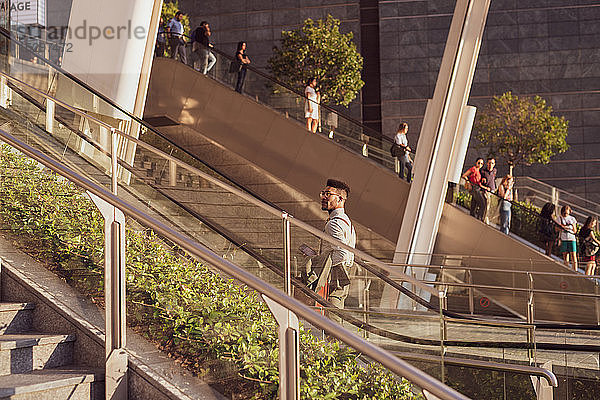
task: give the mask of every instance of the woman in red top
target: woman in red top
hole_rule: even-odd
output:
[[[470,192],[472,197],[470,213],[473,216],[478,219],[483,220],[485,213],[487,200],[482,191],[481,183],[482,179],[480,171],[481,167],[485,164],[483,158],[477,158],[475,165],[467,170],[461,177],[470,183]]]

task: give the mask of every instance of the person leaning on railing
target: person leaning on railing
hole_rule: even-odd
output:
[[[187,58],[185,46],[186,43],[184,35],[184,29],[182,21],[183,17],[183,13],[181,11],[177,11],[175,15],[169,22],[166,28],[168,34],[170,47],[171,47],[171,57],[175,60],[179,54],[179,58],[182,63],[187,64]]]
[[[597,221],[595,217],[589,216],[580,230],[578,234],[581,262],[586,262],[586,269],[585,271],[586,275],[595,275],[596,263],[595,257],[600,247],[600,243],[593,233],[597,225]]]
[[[410,154],[411,149],[408,144],[407,134],[408,130],[408,123],[402,122],[399,126],[396,134],[394,137],[394,142],[390,150],[392,156],[398,160],[399,166],[398,173],[400,178],[404,180],[404,171],[406,168],[406,180],[410,183],[412,179],[412,170],[413,166],[412,161],[410,158]]]
[[[235,56],[235,60],[233,65],[235,65],[237,70],[237,79],[236,86],[235,90],[239,93],[243,93],[243,86],[245,79],[247,70],[246,66],[251,62],[249,58],[245,53],[247,45],[245,41],[240,41],[237,46],[237,50]]]
[[[511,174],[504,176],[500,185],[498,188],[498,195],[501,199],[499,208],[500,216],[500,229],[504,234],[509,234],[511,218],[511,210],[513,198],[513,190],[514,178]]]
[[[487,161],[486,166],[480,169],[482,180],[481,185],[483,189],[482,193],[485,198],[486,202],[484,213],[484,222],[489,225],[489,218],[490,206],[493,202],[495,205],[495,199],[492,195],[496,193],[496,181],[497,169],[495,168],[496,160],[492,157],[488,157]]]
[[[462,176],[465,181],[465,188],[469,190],[472,197],[470,212],[471,215],[476,218],[483,221],[485,215],[486,205],[487,201],[483,193],[482,182],[482,177],[480,171],[484,164],[484,160],[480,156],[476,161],[475,165],[467,170]]]

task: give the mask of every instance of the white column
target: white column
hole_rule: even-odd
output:
[[[87,0],[72,0],[69,27],[70,37],[67,38],[63,58],[62,67],[130,112],[136,112],[139,117],[143,111],[144,101],[146,93],[153,56],[152,50],[155,44],[158,22],[162,0],[138,0],[134,1],[110,0],[91,2]],[[112,110],[103,106],[101,100],[99,109],[95,103],[93,96],[62,77],[58,84],[58,93],[61,99],[68,101],[79,108],[118,118],[124,117]]]
[[[458,184],[464,167],[464,162],[470,140],[472,128],[476,113],[476,107],[470,106],[465,106],[462,113],[459,126],[458,135],[454,148],[449,171],[448,181]]]
[[[430,261],[442,212],[452,158],[459,134],[459,123],[469,95],[482,38],[490,0],[458,0],[449,33],[433,98],[428,104],[419,138],[414,168],[415,174],[411,187],[394,257],[394,262],[427,265]],[[417,278],[423,278],[426,272],[426,268],[419,268],[416,272]]]

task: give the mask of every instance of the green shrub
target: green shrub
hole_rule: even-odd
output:
[[[199,373],[203,372],[203,360],[212,358],[231,361],[243,379],[255,383],[253,398],[276,399],[278,385],[278,351],[276,323],[265,305],[257,298],[257,294],[211,271],[199,262],[183,257],[176,247],[169,247],[151,231],[139,229],[135,221],[127,221],[127,294],[129,323],[161,346],[180,358],[187,367]],[[84,193],[72,184],[46,170],[4,145],[0,155],[0,221],[4,229],[18,236],[29,252],[93,298],[101,302],[103,289],[103,220],[93,204]],[[357,361],[359,354],[334,342],[322,341],[301,328],[300,336],[301,356],[301,392],[304,399],[414,399],[422,396],[413,394],[409,382],[396,377],[377,364],[364,366]]]

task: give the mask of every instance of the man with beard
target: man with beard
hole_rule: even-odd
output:
[[[344,308],[344,302],[348,295],[350,282],[349,271],[354,261],[354,254],[349,251],[328,242],[323,242],[321,248],[320,255],[313,260],[311,273],[309,275],[308,286],[327,299],[335,306],[339,308]],[[322,210],[327,211],[329,215],[324,231],[336,239],[349,246],[354,248],[356,244],[356,233],[351,221],[345,211],[345,202],[350,192],[349,186],[344,182],[328,178],[325,189],[320,192]]]

